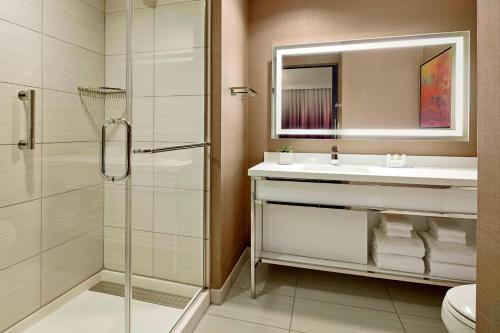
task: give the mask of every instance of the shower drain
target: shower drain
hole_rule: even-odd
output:
[[[134,301],[136,300],[159,305],[182,309],[186,307],[190,300],[190,298],[152,290],[137,287],[133,287],[132,293]],[[102,281],[88,290],[103,293],[121,297],[124,297],[124,285],[110,282]]]

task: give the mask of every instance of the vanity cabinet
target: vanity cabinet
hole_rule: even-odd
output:
[[[474,221],[477,217],[477,179],[476,158],[435,157],[410,157],[413,168],[393,170],[380,167],[383,156],[340,156],[341,169],[328,164],[328,154],[319,154],[312,159],[310,154],[296,154],[294,165],[278,165],[276,153],[266,153],[264,162],[249,170],[251,181],[251,276],[252,296],[255,297],[255,267],[259,262],[312,269],[430,284],[453,286],[466,282],[462,281],[431,277],[426,274],[417,274],[379,269],[373,262],[370,252],[373,227],[377,226],[379,214],[386,212],[413,215],[424,220],[429,216],[461,218]],[[312,161],[317,162],[319,166],[307,165]],[[351,169],[347,162],[353,164]]]

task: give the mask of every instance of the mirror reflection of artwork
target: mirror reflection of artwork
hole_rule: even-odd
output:
[[[420,128],[450,128],[451,121],[452,95],[452,48],[449,48],[428,61],[421,66],[421,79],[420,102]]]
[[[331,65],[327,66],[303,67],[296,67],[284,68],[283,73],[282,108],[282,128],[287,129],[331,129],[335,128],[336,116],[334,108],[337,99],[336,88],[337,71],[336,65]],[[283,137],[299,137],[297,136],[280,136]],[[302,137],[311,137],[309,136],[299,136]]]

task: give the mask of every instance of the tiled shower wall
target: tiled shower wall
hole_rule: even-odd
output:
[[[134,101],[133,124],[134,148],[150,148],[204,141],[204,58],[205,54],[204,21],[204,1],[161,0],[157,1],[135,0],[134,23]],[[134,155],[132,218],[132,267],[135,274],[202,286],[203,282],[203,261],[204,227],[203,222],[204,183],[203,179],[204,153],[202,148],[148,155]],[[105,188],[104,264],[107,269],[124,271],[124,185],[106,183]],[[106,86],[125,88],[125,14],[122,0],[107,0],[106,8]],[[116,152],[117,159],[122,153],[123,143],[120,139],[121,133],[117,131],[110,138],[110,152]]]
[[[103,268],[103,184],[98,172],[98,136],[91,116],[83,112],[76,92],[78,86],[99,86],[103,84],[105,72],[104,23],[104,0],[0,0],[0,268],[0,332]],[[20,150],[17,146],[18,140],[26,138],[26,113],[17,95],[19,90],[36,89],[36,146],[34,150]]]

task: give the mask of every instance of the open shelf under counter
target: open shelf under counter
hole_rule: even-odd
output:
[[[264,263],[309,269],[340,273],[361,276],[401,281],[443,286],[452,287],[464,284],[476,283],[472,281],[457,280],[435,277],[431,276],[427,273],[421,274],[410,273],[381,269],[377,267],[370,257],[368,264],[361,264],[332,260],[306,257],[272,252],[262,252],[259,259]]]

